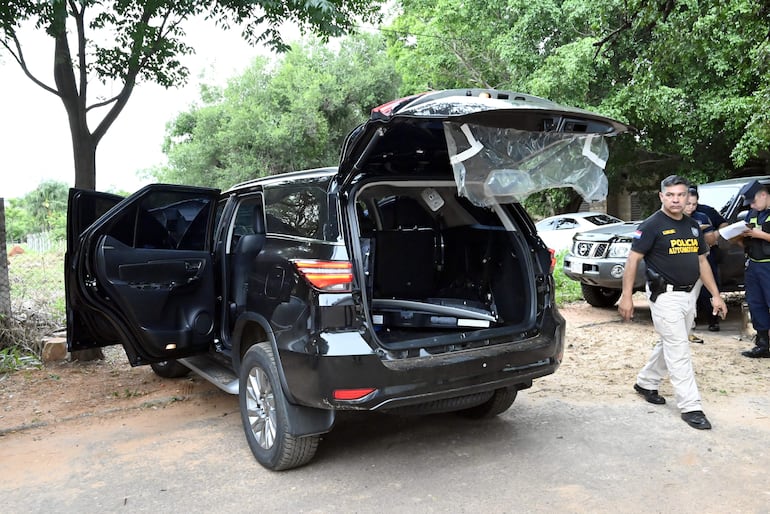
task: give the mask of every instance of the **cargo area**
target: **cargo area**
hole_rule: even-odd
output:
[[[521,236],[514,221],[503,208],[496,210],[471,204],[466,198],[459,197],[454,183],[389,182],[368,185],[360,189],[356,198],[356,207],[362,267],[370,318],[381,344],[387,347],[418,339],[421,347],[443,345],[441,335],[451,334],[456,344],[456,333],[503,327],[524,326],[531,320],[534,300],[530,292],[534,291],[529,254],[522,250]],[[505,222],[498,213],[506,217]]]

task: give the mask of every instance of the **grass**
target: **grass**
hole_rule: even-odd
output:
[[[556,254],[557,263],[553,273],[556,289],[556,302],[557,306],[561,306],[567,303],[583,300],[582,292],[580,283],[569,278],[563,273],[563,263],[564,257],[567,253],[567,249]]]
[[[65,305],[63,265],[64,250],[55,250],[44,252],[27,251],[25,253],[8,258],[11,299],[11,317],[0,319],[0,373],[31,367],[39,367],[44,337],[65,327]]]

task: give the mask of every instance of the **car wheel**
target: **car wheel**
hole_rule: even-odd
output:
[[[471,408],[458,411],[458,414],[464,417],[475,419],[486,419],[494,417],[506,411],[512,405],[516,398],[518,390],[515,388],[503,388],[495,391],[492,397],[484,403]]]
[[[180,363],[175,360],[170,360],[166,361],[162,361],[157,363],[151,363],[150,366],[156,375],[166,378],[178,378],[186,376],[190,372],[189,368]]]
[[[594,286],[583,284],[581,284],[582,294],[587,303],[595,307],[613,307],[621,295],[621,291],[616,289],[603,288],[598,286]]]
[[[288,469],[304,465],[312,459],[316,452],[320,435],[299,437],[289,434],[288,405],[279,380],[272,347],[269,343],[260,343],[249,348],[242,360],[239,382],[239,399],[241,415],[247,441],[257,461],[266,468],[275,471]]]

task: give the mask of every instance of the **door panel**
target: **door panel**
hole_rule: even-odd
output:
[[[71,350],[122,343],[131,363],[135,365],[180,358],[207,351],[215,335],[216,319],[215,314],[216,296],[211,244],[215,208],[219,190],[169,185],[150,185],[132,195],[100,217],[75,238],[67,269],[67,304],[72,322],[67,324]]]
[[[67,330],[68,347],[71,351],[120,344],[120,336],[103,312],[91,308],[83,299],[78,269],[78,258],[82,250],[79,243],[83,233],[87,228],[113,208],[124,198],[120,196],[94,191],[71,188],[69,191],[67,217],[67,248],[64,259]]]
[[[206,252],[159,249],[138,249],[128,246],[109,236],[103,236],[97,245],[96,256],[96,275],[98,284],[103,288],[106,295],[118,308],[143,344],[143,350],[147,358],[164,360],[205,351],[213,336],[213,300],[215,296],[210,255]]]

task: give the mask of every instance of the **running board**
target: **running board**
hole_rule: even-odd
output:
[[[229,394],[237,395],[239,391],[239,381],[234,372],[223,365],[212,359],[205,356],[194,356],[192,357],[178,359],[178,362],[184,365],[216,386]]]

